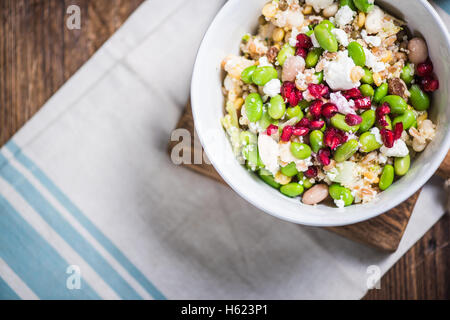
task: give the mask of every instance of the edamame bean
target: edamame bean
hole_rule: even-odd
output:
[[[240,141],[242,145],[256,144],[257,142],[257,136],[253,133],[249,131],[242,131],[240,134]]]
[[[270,66],[266,66],[262,67],[257,67],[254,71],[252,75],[252,82],[259,86],[263,86],[268,82],[273,79],[279,78],[278,77],[278,73],[276,69]]]
[[[403,67],[400,77],[407,85],[410,85],[412,81],[414,78],[414,66],[410,63],[409,63]]]
[[[346,5],[350,7],[353,11],[356,11],[357,10],[353,2],[353,0],[340,0],[340,7],[342,7]]]
[[[408,154],[407,156],[403,157],[395,158],[394,163],[395,174],[399,176],[404,176],[408,171],[410,167],[410,155]]]
[[[368,84],[364,84],[360,86],[360,90],[363,96],[368,97],[373,97],[374,93],[374,90],[372,86]]]
[[[282,67],[286,59],[290,56],[294,56],[295,54],[295,49],[288,44],[285,44],[281,49],[278,54],[277,57],[277,61]]]
[[[346,132],[355,132],[359,130],[360,125],[350,126],[345,122],[345,116],[342,114],[338,114],[340,113],[336,114],[331,118],[331,124],[336,128],[342,130]]]
[[[313,186],[313,182],[312,184],[309,178],[305,177],[303,172],[299,172],[297,175],[297,176],[299,183],[303,185],[305,189],[308,189],[312,187]]]
[[[298,174],[298,170],[297,170],[295,162],[292,162],[287,165],[288,166],[282,167],[281,166],[281,170],[280,168],[281,173],[285,175],[285,176],[292,177]]]
[[[366,132],[367,131],[372,128],[375,122],[376,118],[375,110],[370,109],[365,111],[361,114],[362,120],[361,124],[360,122],[359,132],[362,133]]]
[[[293,156],[299,159],[306,159],[310,157],[311,155],[311,147],[306,144],[296,142],[292,142],[290,148],[290,150]]]
[[[353,2],[357,9],[365,13],[371,12],[370,11],[374,8],[373,1],[370,2],[369,0],[353,0]]]
[[[323,81],[324,75],[323,71],[319,72],[316,72],[315,74],[316,78],[317,76],[318,84],[321,84]]]
[[[380,178],[379,185],[380,190],[384,191],[385,190],[393,183],[394,177],[394,167],[391,165],[385,165],[385,167],[383,169],[382,174]]]
[[[402,122],[403,124],[403,128],[404,130],[408,130],[413,125],[416,120],[416,118],[414,112],[411,110],[406,110],[403,115],[398,116],[394,118],[393,123],[393,125],[394,127],[397,123]]]
[[[267,184],[276,189],[279,189],[281,185],[275,181],[274,177],[273,176],[268,170],[264,169],[260,169],[258,173],[258,176]]]
[[[407,109],[407,104],[405,100],[401,97],[397,95],[388,95],[383,98],[380,103],[382,104],[387,103],[388,103],[390,107],[391,113],[398,114],[403,114]]]
[[[412,85],[410,89],[409,88],[410,94],[410,98],[411,103],[414,108],[415,109],[419,111],[424,111],[428,109],[430,105],[430,99],[428,95],[428,94],[421,90],[421,88],[417,85]]]
[[[276,119],[281,119],[284,114],[286,110],[286,105],[282,96],[280,95],[276,95],[270,99],[270,102],[268,108],[268,112],[271,118]]]
[[[354,199],[353,195],[352,195],[350,190],[338,184],[333,184],[329,186],[329,193],[332,198],[337,201],[341,200],[344,202],[344,206],[348,206],[352,204]]]
[[[374,83],[373,77],[373,73],[366,67],[363,68],[365,74],[364,75],[361,79],[361,82],[365,83],[370,85]]]
[[[320,45],[324,50],[328,50],[330,52],[337,52],[338,48],[338,43],[336,38],[331,32],[328,28],[328,26],[324,24],[318,24],[314,29],[314,34],[317,40]]]
[[[324,140],[324,133],[320,130],[315,130],[310,133],[310,144],[313,151],[313,152],[317,153],[324,145],[323,138]]]
[[[302,119],[304,116],[304,114],[301,108],[298,105],[294,107],[290,107],[286,109],[286,114],[289,120],[295,117],[299,120],[298,121]]]
[[[292,182],[281,187],[280,190],[281,193],[289,197],[296,197],[301,195],[304,191],[304,187],[298,183],[294,182]]]
[[[308,52],[306,59],[305,60],[306,68],[312,68],[316,66],[323,51],[322,48],[315,48]]]
[[[252,76],[254,72],[257,68],[257,66],[255,65],[253,66],[251,66],[243,70],[243,71],[241,74],[241,79],[244,83],[251,84],[252,82]]]
[[[258,151],[257,144],[250,144],[245,146],[242,150],[242,154],[245,160],[247,160],[247,167],[253,171],[257,170],[258,162]]]
[[[258,123],[259,123],[259,125],[263,130],[267,129],[267,127],[271,124],[278,125],[278,121],[271,118],[269,115],[267,110],[263,110],[263,114],[261,118]]]
[[[329,31],[333,30],[335,27],[331,21],[324,19],[326,20],[323,20],[319,23],[325,25]]]
[[[374,94],[373,101],[378,104],[387,94],[388,92],[388,85],[387,83],[383,83],[376,89]]]
[[[366,56],[363,48],[358,42],[354,41],[353,41],[351,42],[350,42],[347,48],[348,50],[348,54],[353,60],[355,64],[355,65],[359,66],[364,67],[366,62]]]
[[[359,145],[357,140],[356,139],[352,139],[337,148],[335,152],[334,158],[337,162],[341,162],[345,161],[351,157],[358,149]]]
[[[360,150],[361,151],[367,153],[378,149],[383,145],[377,141],[375,136],[370,132],[365,132],[360,136],[359,141],[361,145]]]
[[[245,102],[245,109],[247,117],[250,122],[255,122],[261,119],[263,112],[263,104],[261,96],[257,93],[251,93],[246,97]]]

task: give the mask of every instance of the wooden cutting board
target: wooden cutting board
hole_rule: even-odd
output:
[[[399,244],[407,225],[416,202],[421,190],[420,190],[400,205],[381,215],[373,219],[363,222],[347,226],[326,228],[326,229],[350,239],[382,250],[391,252],[396,250]],[[226,184],[215,170],[213,166],[209,164],[204,163],[200,164],[183,164],[185,166],[199,173],[209,177],[221,183]],[[182,128],[186,129],[190,132],[191,137],[195,137],[194,132],[194,125],[190,103],[188,103],[177,125],[177,129]],[[450,179],[450,152],[439,169],[437,173],[446,179]],[[191,143],[190,156],[193,163],[194,154],[203,154],[202,147],[198,140],[191,139]],[[171,154],[173,149],[180,141],[169,141],[169,154]],[[178,150],[173,151],[178,153]]]

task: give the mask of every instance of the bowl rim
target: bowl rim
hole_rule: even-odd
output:
[[[434,155],[434,161],[428,167],[423,175],[416,177],[413,184],[380,212],[376,210],[370,210],[367,215],[362,214],[356,219],[349,219],[342,216],[343,221],[338,223],[334,222],[323,221],[317,222],[295,220],[280,214],[265,207],[258,202],[247,196],[245,192],[236,185],[231,182],[223,172],[221,167],[216,163],[208,145],[206,144],[201,131],[196,129],[199,140],[208,158],[215,169],[225,182],[240,196],[257,208],[266,213],[285,221],[307,226],[326,227],[333,227],[349,225],[375,218],[397,206],[409,198],[427,182],[433,175],[439,167],[448,152],[450,148],[450,128],[445,134],[442,145]],[[215,16],[203,37],[196,56],[191,82],[191,105],[194,123],[194,127],[197,128],[196,123],[199,123],[197,112],[201,103],[200,88],[197,83],[200,75],[199,68],[201,64],[200,58],[207,49],[204,44],[206,39],[210,37],[217,21],[226,13],[228,8],[237,4],[241,0],[228,0]],[[439,15],[430,3],[425,0],[417,0],[428,13],[429,13],[436,22],[440,31],[445,37],[448,49],[450,52],[450,35],[446,26]]]

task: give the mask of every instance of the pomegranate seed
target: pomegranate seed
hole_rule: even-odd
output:
[[[318,151],[317,157],[320,163],[325,166],[329,165],[331,161],[330,160],[331,153],[329,149],[327,148],[323,148]]]
[[[305,127],[295,127],[292,132],[294,134],[292,135],[300,136],[304,136],[308,134],[310,130],[309,128]]]
[[[296,91],[298,100],[300,101],[303,100],[303,93],[299,90],[297,89]]]
[[[371,106],[371,101],[370,97],[365,97],[361,98],[358,98],[354,100],[355,104],[355,107],[358,109],[369,109]]]
[[[317,168],[314,166],[309,167],[304,173],[304,177],[305,176],[308,178],[315,178],[317,176],[318,172]]]
[[[296,47],[301,48],[309,49],[310,48],[313,46],[311,38],[305,34],[299,33],[296,38],[297,40]]]
[[[403,131],[403,123],[401,122],[399,122],[395,125],[393,133],[394,137],[394,141],[395,141],[401,138]]]
[[[314,101],[309,107],[309,111],[314,118],[317,119],[321,116],[323,103],[321,100],[316,100],[318,101]]]
[[[281,138],[282,141],[287,142],[289,141],[293,133],[293,127],[288,125],[284,127],[282,131]]]
[[[384,144],[387,148],[392,148],[394,144],[394,133],[390,130],[384,128],[380,130],[380,134],[382,138],[382,140]]]
[[[284,101],[289,103],[292,106],[296,106],[300,100],[299,97],[298,90],[295,85],[294,82],[286,82],[288,81],[284,82],[281,88],[281,94],[284,99]]]
[[[362,117],[359,116],[355,114],[347,114],[345,117],[345,121],[347,125],[352,126],[354,126],[360,124],[362,121]]]
[[[307,118],[305,117],[303,118],[298,122],[296,126],[299,127],[309,127],[310,125],[310,120]]]
[[[439,89],[439,81],[436,79],[434,79],[430,76],[426,76],[421,80],[421,84],[423,89],[428,92],[433,92]]]
[[[275,133],[278,132],[278,126],[276,126],[272,124],[270,124],[267,128],[266,132],[268,136],[269,135],[270,136]]]
[[[380,126],[384,127],[388,126],[388,123],[385,116],[386,115],[390,113],[390,108],[388,104],[386,103],[384,103],[384,104],[376,109],[376,118]]]
[[[433,71],[433,65],[430,59],[427,59],[426,61],[417,65],[417,74],[422,77],[430,75]]]
[[[329,94],[329,89],[326,85],[322,84],[309,84],[308,86],[308,90],[311,95],[316,99],[319,99]]]
[[[322,115],[326,118],[328,119],[334,116],[338,111],[338,109],[336,105],[332,103],[327,103],[322,106]]]
[[[310,122],[310,128],[313,130],[318,130],[322,128],[325,124],[325,121],[319,120],[314,120]]]
[[[344,91],[342,95],[348,100],[349,99],[355,99],[363,97],[359,89],[357,88],[352,88],[352,89],[345,91]]]
[[[305,48],[299,47],[296,50],[296,54],[297,56],[301,56],[304,59],[306,59],[308,51]]]
[[[324,136],[324,140],[325,144],[333,150],[337,148],[340,144],[341,144],[347,141],[347,137],[344,132],[334,128],[328,128],[325,132]]]

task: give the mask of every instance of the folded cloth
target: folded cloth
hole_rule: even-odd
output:
[[[445,196],[440,179],[432,178],[423,189],[399,249],[393,254],[386,254],[350,241],[318,228],[302,227],[276,219],[257,210],[225,186],[174,165],[166,154],[166,144],[187,100],[193,63],[201,39],[209,23],[225,1],[173,0],[168,2],[146,1],[113,36],[46,104],[0,151],[0,298],[51,299],[215,299],[362,298],[373,280],[387,271],[442,215]]]

